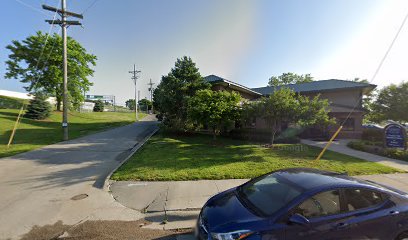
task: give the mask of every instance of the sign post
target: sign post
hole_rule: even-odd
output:
[[[401,125],[394,123],[387,125],[384,129],[384,142],[385,148],[407,149],[407,134],[405,128]]]

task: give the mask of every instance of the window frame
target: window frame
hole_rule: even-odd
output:
[[[319,194],[321,194],[327,192],[338,191],[339,193],[339,198],[340,210],[338,213],[323,215],[312,217],[303,216],[312,221],[313,221],[317,219],[324,218],[331,218],[335,216],[342,215],[348,212],[346,210],[347,207],[344,196],[344,193],[342,188],[332,188],[330,189],[325,189],[321,191],[309,195],[304,199],[297,204],[289,211],[288,218],[295,213],[296,209],[305,202],[309,200],[313,197]]]
[[[346,188],[342,188],[342,194],[344,198],[344,205],[346,210],[345,213],[352,213],[370,211],[376,209],[380,207],[386,203],[389,199],[389,195],[385,193],[378,190],[373,189],[369,188],[361,187],[344,187]],[[351,190],[349,189],[354,190],[356,189],[359,190],[371,191],[376,193],[379,195],[380,195],[382,201],[380,203],[363,208],[362,208],[351,210],[348,209],[348,203],[347,194],[344,192],[347,190]]]
[[[311,221],[309,222],[316,223],[321,221],[325,221],[331,219],[335,219],[353,216],[353,215],[366,212],[372,211],[380,208],[388,202],[391,196],[387,193],[379,190],[368,187],[357,186],[353,187],[347,186],[339,186],[339,187],[324,189],[320,191],[315,192],[312,194],[308,195],[293,206],[290,209],[281,219],[280,217],[280,222],[287,223],[290,217],[294,214],[296,209],[304,202],[317,194],[329,191],[338,190],[340,193],[340,213],[328,215],[313,217],[311,218],[305,217]],[[376,192],[380,194],[383,200],[382,203],[367,208],[359,209],[351,211],[348,210],[347,201],[345,194],[345,189],[356,189],[354,188],[360,189],[364,189]]]

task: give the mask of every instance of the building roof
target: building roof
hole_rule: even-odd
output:
[[[203,78],[208,82],[212,84],[216,84],[218,83],[231,85],[237,88],[242,91],[252,94],[256,95],[261,96],[262,94],[258,92],[253,90],[254,89],[249,88],[237,83],[215,75],[210,75]]]
[[[270,95],[275,89],[279,89],[283,87],[287,87],[298,93],[305,92],[314,92],[331,91],[351,89],[361,89],[366,92],[373,90],[376,86],[376,85],[359,82],[350,81],[344,80],[332,79],[327,80],[322,80],[306,83],[290,84],[277,87],[278,88],[268,86],[266,87],[253,88],[251,89],[264,95]]]

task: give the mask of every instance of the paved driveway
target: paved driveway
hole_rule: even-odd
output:
[[[74,224],[84,220],[92,219],[97,220],[136,220],[143,217],[141,213],[125,207],[115,201],[107,192],[102,189],[105,178],[128,154],[130,150],[142,139],[157,128],[157,122],[152,118],[147,117],[144,121],[69,141],[52,145],[33,151],[10,157],[0,159],[0,239],[14,239],[31,230],[34,225],[42,226],[46,224],[53,224],[60,220],[65,224]],[[82,196],[88,196],[82,200]]]

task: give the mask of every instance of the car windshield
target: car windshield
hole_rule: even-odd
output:
[[[285,178],[281,176],[277,173],[272,174],[268,175],[254,181],[249,182],[241,187],[238,191],[239,191],[239,195],[244,201],[248,202],[264,215],[271,215],[286,205],[291,201],[302,193],[302,189],[292,183]]]

